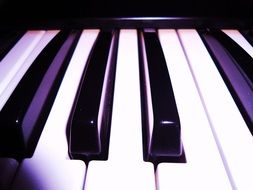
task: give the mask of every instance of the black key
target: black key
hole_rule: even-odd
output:
[[[3,30],[1,31],[0,32],[0,61],[4,58],[6,54],[7,54],[20,38],[24,35],[25,31],[15,31],[7,30]]]
[[[16,173],[17,169],[19,165],[19,164],[15,159],[9,158],[0,158],[0,189],[2,190],[6,190],[10,189],[11,185],[12,182]]]
[[[253,30],[241,30],[240,33],[246,38],[249,43],[253,46]]]
[[[182,155],[181,132],[180,121],[175,100],[170,78],[161,46],[157,34],[155,30],[145,30],[139,33],[139,41],[140,75],[141,100],[142,108],[142,114],[144,154],[144,159],[151,160],[161,157],[178,157]],[[150,85],[150,92],[148,88]]]
[[[248,55],[246,51],[241,48],[240,46],[224,33],[221,31],[216,30],[214,31],[200,31],[200,34],[215,63],[234,99],[251,132],[253,135],[253,73],[253,59]]]
[[[62,31],[49,43],[36,59],[22,79],[4,106],[0,113],[0,156],[11,157],[19,159],[32,156],[38,140],[52,105],[58,89],[66,69],[79,37],[80,33],[79,31],[74,31],[70,33],[66,31]]]
[[[238,69],[240,69],[245,78],[248,82],[253,88],[253,60],[251,56],[239,45],[233,40],[228,36],[226,34],[219,30],[214,30],[216,31],[212,31],[212,34],[226,50],[234,60],[234,63],[238,65]]]
[[[92,51],[88,60],[86,68],[82,78],[76,98],[68,124],[69,142],[69,153],[72,158],[77,159],[81,159],[87,162],[92,159],[100,159],[104,160],[108,158],[108,153],[110,129],[112,111],[114,84],[116,64],[116,56],[118,40],[118,32],[106,31],[101,31],[95,43]],[[102,100],[102,95],[104,92],[104,100]],[[105,75],[107,71],[109,75]],[[99,122],[101,117],[101,123]]]

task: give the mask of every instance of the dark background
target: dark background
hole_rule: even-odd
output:
[[[226,0],[150,0],[152,1],[144,0],[102,0],[42,0],[38,1],[18,0],[0,0],[0,17],[1,19],[13,17],[18,18],[86,18],[101,17],[105,18],[114,17],[200,17],[245,18],[253,18],[253,0],[234,0],[230,1]]]

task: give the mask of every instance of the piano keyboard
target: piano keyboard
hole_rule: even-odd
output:
[[[94,149],[87,147],[83,150],[72,146],[74,135],[69,136],[72,126],[70,122],[74,112],[74,108],[78,108],[81,114],[86,107],[80,108],[76,105],[83,100],[77,101],[77,96],[82,95],[79,84],[85,85],[84,78],[87,74],[89,65],[103,62],[103,60],[92,61],[91,55],[95,53],[95,45],[98,41],[99,35],[104,31],[97,29],[83,29],[77,42],[70,41],[62,44],[74,47],[72,52],[61,47],[61,51],[69,52],[70,58],[63,59],[60,55],[51,62],[67,61],[68,65],[56,94],[52,102],[52,106],[44,123],[43,129],[37,143],[33,154],[21,157],[5,151],[6,141],[0,139],[0,189],[19,189],[50,190],[59,189],[63,190],[132,189],[168,190],[172,189],[252,189],[251,176],[253,169],[253,141],[251,133],[251,123],[242,111],[244,108],[239,100],[235,98],[240,89],[232,93],[233,88],[224,80],[224,76],[217,67],[217,62],[204,40],[202,33],[194,29],[169,29],[149,30],[158,37],[173,90],[176,106],[172,112],[179,115],[180,133],[170,133],[169,127],[175,127],[170,120],[159,120],[158,124],[167,129],[161,128],[161,134],[157,135],[153,134],[156,129],[156,116],[152,94],[152,79],[148,73],[148,65],[150,58],[142,55],[148,53],[145,45],[141,47],[140,43],[145,44],[145,39],[136,29],[120,29],[118,37],[115,33],[109,51],[100,94],[102,100],[99,107],[100,111],[95,113],[96,118],[90,121],[89,125],[96,128],[89,131],[98,141],[97,152],[105,151],[102,157],[94,156]],[[62,31],[56,30],[41,31],[35,30],[22,34],[3,57],[0,63],[0,121],[7,121],[0,123],[2,133],[1,138],[6,139],[3,135],[8,129],[8,118],[3,119],[1,114],[15,90],[34,64],[36,59]],[[238,44],[240,48],[252,56],[253,50],[249,40],[237,30],[222,30],[227,36]],[[181,141],[179,154],[167,157],[169,143],[176,143],[175,139]],[[107,145],[100,145],[105,141],[98,138],[103,132],[103,125],[110,125]],[[251,80],[246,79],[239,84],[250,86],[248,92],[252,92]],[[143,74],[145,81],[144,88],[146,92],[141,91],[140,79]],[[246,78],[243,69],[236,65],[242,79]],[[142,134],[144,122],[147,122],[147,134]],[[114,61],[116,65],[115,79],[111,78],[113,70]],[[23,128],[17,128],[21,135],[27,135]],[[158,142],[158,147],[151,149],[152,142]],[[91,80],[96,80],[96,73],[92,73]],[[50,77],[43,77],[45,86]],[[148,106],[143,106],[143,95]],[[142,117],[145,111],[147,121]],[[108,103],[110,94],[113,101]],[[58,74],[51,70],[50,75]],[[77,137],[82,140],[80,131]],[[161,143],[157,137],[163,139]],[[111,90],[107,92],[108,85]],[[93,90],[91,83],[89,88]],[[97,56],[102,55],[100,51]],[[88,141],[84,139],[82,143]]]

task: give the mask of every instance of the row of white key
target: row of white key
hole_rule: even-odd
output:
[[[3,59],[1,62],[0,67],[0,95],[3,95],[2,94],[9,85],[12,79],[16,74],[22,66],[23,63],[30,54],[32,51],[36,46],[45,33],[45,31],[27,31],[25,35],[23,36]],[[0,108],[2,108],[3,104],[2,106]]]
[[[32,158],[22,161],[21,166],[14,181],[13,189],[39,189],[53,190],[57,189],[66,190],[73,190],[82,189],[83,187],[86,171],[86,166],[84,162],[79,160],[70,160],[68,154],[68,145],[66,135],[66,126],[68,121],[68,117],[71,111],[80,80],[83,72],[90,52],[99,32],[98,30],[88,30],[83,32],[72,57],[58,92],[52,108]]]
[[[114,94],[110,141],[109,152],[109,156],[107,161],[91,161],[88,166],[87,175],[85,185],[85,190],[104,189],[119,189],[123,190],[136,189],[155,190],[155,185],[154,170],[152,164],[143,161],[142,144],[142,135],[140,102],[139,81],[137,32],[134,30],[121,30],[120,35],[118,50],[117,65]]]
[[[43,49],[52,39],[59,31],[57,30],[53,30],[51,31],[27,31],[24,35],[4,58],[1,62],[0,67],[0,110],[1,110],[16,87],[21,79],[39,54]]]
[[[159,36],[164,52],[174,91],[181,123],[182,137],[186,158],[186,164],[178,163],[165,163],[159,164],[156,174],[160,190],[173,189],[231,189],[231,186],[213,136],[211,128],[196,87],[185,57],[180,41],[175,30],[159,30]],[[194,39],[190,43],[195,44]]]
[[[195,30],[179,30],[179,36],[189,63],[189,66],[194,77],[204,107],[213,131],[214,136],[225,166],[232,185],[233,185],[233,189],[252,189],[251,176],[250,174],[253,170],[253,166],[252,162],[253,158],[253,140],[248,128],[239,111],[223,80],[198,34]]]
[[[93,161],[88,165],[87,174],[85,182],[86,166],[82,161],[69,160],[66,133],[66,124],[83,70],[90,51],[99,31],[95,30],[84,30],[71,61],[58,93],[44,129],[35,152],[32,158],[24,160],[13,187],[15,189],[22,187],[32,187],[36,189],[116,189],[187,189],[191,188],[196,189],[232,189],[250,187],[249,181],[250,177],[247,171],[251,171],[252,167],[249,161],[252,160],[252,152],[248,151],[252,144],[252,138],[241,116],[202,42],[195,30],[179,30],[177,35],[176,30],[160,30],[159,35],[165,55],[171,79],[179,112],[182,128],[182,137],[187,163],[164,163],[159,165],[155,174],[151,163],[144,162],[142,158],[141,121],[139,86],[137,30],[121,30],[118,54],[112,124],[108,161]],[[215,113],[215,104],[219,109]],[[248,156],[242,159],[243,154]]]

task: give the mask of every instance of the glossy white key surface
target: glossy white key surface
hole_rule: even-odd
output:
[[[243,35],[237,30],[227,29],[223,29],[225,30],[221,30],[226,34],[238,44],[252,57],[253,57],[253,49],[249,42],[245,39]]]
[[[39,189],[54,190],[58,189],[63,190],[79,190],[83,189],[83,183],[85,178],[86,168],[85,163],[79,160],[70,160],[68,154],[68,145],[66,135],[66,127],[78,87],[87,60],[92,47],[98,35],[99,30],[84,30],[78,43],[66,72],[52,108],[37,146],[34,154],[31,159],[26,159],[22,162],[20,170],[14,183],[14,189],[21,189],[19,188],[41,190]]]
[[[116,76],[114,96],[112,120],[109,153],[109,157],[107,161],[91,161],[88,166],[85,185],[85,190],[106,189],[118,189],[122,190],[139,189],[147,190],[155,189],[155,179],[153,165],[150,163],[143,161],[141,116],[140,102],[139,81],[138,47],[137,40],[137,32],[134,30],[122,30],[120,33],[118,52]]]
[[[45,33],[45,31],[27,31],[24,35],[15,45],[2,60],[0,63],[0,96],[8,85],[12,79],[21,67],[24,62],[36,46]]]
[[[252,189],[253,187],[252,179],[253,163],[252,164],[253,156],[253,139],[239,111],[217,69],[198,34],[195,30],[179,30],[179,35],[189,62],[190,67],[193,75],[207,115],[211,124],[216,141],[223,159],[223,162],[229,175],[234,189]]]
[[[175,190],[180,189],[224,189],[232,189],[225,169],[221,158],[207,118],[196,87],[181,46],[179,39],[175,30],[159,30],[159,36],[166,60],[175,96],[180,119],[183,144],[187,163],[165,163],[159,164],[156,173],[157,183],[160,190],[166,190],[171,189]]]
[[[56,34],[60,31],[56,30],[51,30],[53,31],[46,31],[42,38],[40,40],[36,45],[35,47],[26,59],[25,59],[20,68],[10,81],[0,96],[0,110],[1,110],[14,90],[22,78],[33,62],[39,54],[44,48],[52,39],[52,38],[56,36]],[[14,63],[7,63],[11,65]]]

